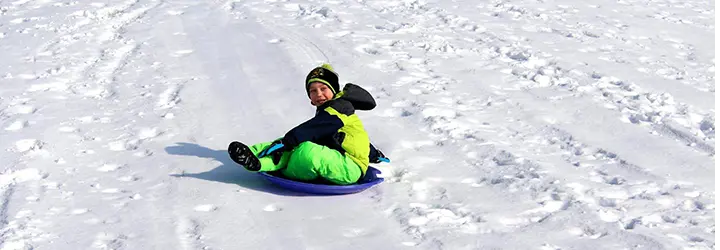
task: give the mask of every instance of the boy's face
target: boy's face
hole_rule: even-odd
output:
[[[317,107],[321,105],[327,101],[332,99],[333,95],[332,91],[328,86],[323,83],[319,82],[314,82],[310,85],[309,90],[309,95],[311,102],[312,105]]]

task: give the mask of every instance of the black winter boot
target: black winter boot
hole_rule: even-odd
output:
[[[242,166],[246,169],[250,171],[258,171],[262,168],[258,158],[252,153],[249,147],[244,144],[237,141],[234,141],[229,144],[228,149],[228,153],[231,159],[238,164]]]

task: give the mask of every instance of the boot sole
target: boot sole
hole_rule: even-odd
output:
[[[228,149],[228,153],[231,159],[236,163],[242,166],[246,169],[250,171],[259,171],[261,166],[259,161],[256,156],[252,155],[250,148],[244,144],[234,141],[229,144]],[[247,165],[242,162],[240,162],[238,158],[239,156],[238,152],[242,152],[246,153],[251,154],[249,159]]]

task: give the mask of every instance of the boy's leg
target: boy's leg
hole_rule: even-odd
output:
[[[289,158],[287,168],[283,169],[283,174],[290,178],[305,181],[310,181],[319,177],[336,184],[345,185],[356,183],[361,175],[361,170],[354,161],[348,157],[344,156],[336,150],[310,142],[303,142],[295,148]]]
[[[274,164],[272,157],[269,156],[261,158],[258,158],[261,168],[257,171],[262,172],[267,172],[279,170],[283,168],[287,165],[289,158],[290,152],[284,152],[278,164]],[[255,144],[249,147],[251,153],[256,157],[259,153],[261,151],[273,143],[271,142],[264,142],[262,143]]]

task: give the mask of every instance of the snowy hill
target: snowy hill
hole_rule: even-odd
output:
[[[597,1],[465,0],[203,1],[158,0],[96,1],[21,0],[0,2],[0,222],[0,250],[15,249],[715,249],[715,156],[714,1]],[[314,114],[302,84],[307,71],[326,61],[338,71],[342,83],[352,82],[370,90],[379,105],[373,112],[359,112],[374,144],[393,161],[375,166],[383,170],[386,182],[365,192],[343,196],[312,196],[282,190],[233,163],[226,155],[227,144],[234,139],[251,144],[275,139]]]

